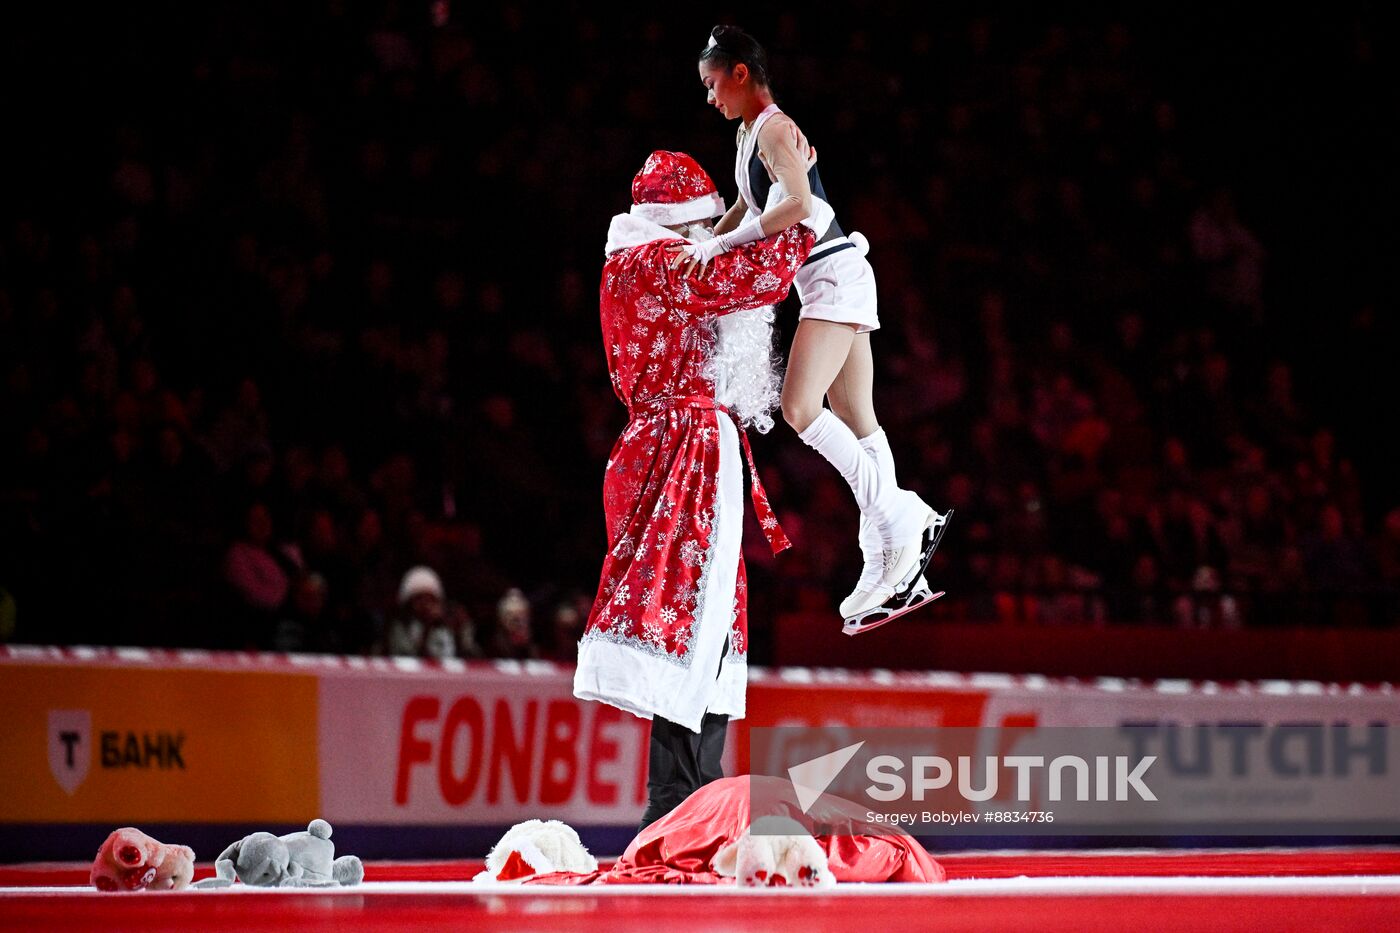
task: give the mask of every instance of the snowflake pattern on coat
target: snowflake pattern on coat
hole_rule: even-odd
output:
[[[671,268],[675,239],[660,239],[612,253],[604,266],[600,288],[602,336],[614,391],[633,416],[612,449],[604,479],[604,505],[609,547],[583,640],[606,639],[685,666],[704,609],[703,596],[710,566],[719,470],[719,413],[713,407],[714,385],[701,374],[714,342],[713,319],[719,315],[780,303],[816,239],[809,228],[800,225],[717,257],[703,279]],[[728,643],[730,651],[742,656],[747,648],[747,601],[741,560]]]

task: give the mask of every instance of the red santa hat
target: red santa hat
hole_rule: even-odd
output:
[[[472,879],[476,882],[506,882],[519,881],[538,874],[548,874],[560,871],[584,873],[598,871],[597,859],[590,855],[573,828],[558,820],[543,821],[532,819],[511,828],[488,854],[485,869]]]
[[[673,226],[716,217],[725,213],[726,207],[712,180],[693,158],[684,153],[658,150],[652,153],[641,170],[634,177],[632,184],[633,204],[631,214],[662,225]]]

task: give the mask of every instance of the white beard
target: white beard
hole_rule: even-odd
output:
[[[700,223],[692,223],[684,226],[681,232],[682,236],[694,243],[699,243],[714,239],[715,235],[712,229]]]
[[[761,434],[767,434],[775,424],[771,412],[780,404],[782,375],[772,336],[775,308],[766,306],[721,316],[713,320],[716,337],[712,352],[704,367],[703,375],[714,383],[716,399],[732,411],[744,428],[752,427]]]

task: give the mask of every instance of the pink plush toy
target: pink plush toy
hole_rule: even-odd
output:
[[[189,887],[194,873],[195,853],[189,846],[163,844],[135,828],[125,827],[114,831],[101,846],[94,861],[89,881],[101,891],[177,890]]]

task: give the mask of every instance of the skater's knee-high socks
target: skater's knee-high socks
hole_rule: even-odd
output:
[[[858,538],[863,560],[862,573],[856,589],[872,589],[881,579],[883,572],[881,557],[882,542],[880,533],[871,520],[862,512]],[[882,482],[896,486],[894,459],[884,430],[879,428],[858,441],[867,455],[876,462]]]
[[[897,486],[895,465],[892,451],[886,434],[883,428],[877,428],[874,432],[859,440],[862,449],[875,460],[880,473],[882,482],[887,483],[892,486]]]
[[[798,436],[807,444],[824,456],[840,473],[850,486],[860,511],[873,522],[885,542],[890,542],[903,531],[901,519],[907,520],[907,498],[893,481],[893,461],[890,455],[888,477],[881,471],[878,448],[874,457],[870,455],[851,429],[828,409],[823,409],[820,415]],[[881,430],[867,437],[867,442],[879,435],[876,445],[883,443],[887,455],[888,445]]]

